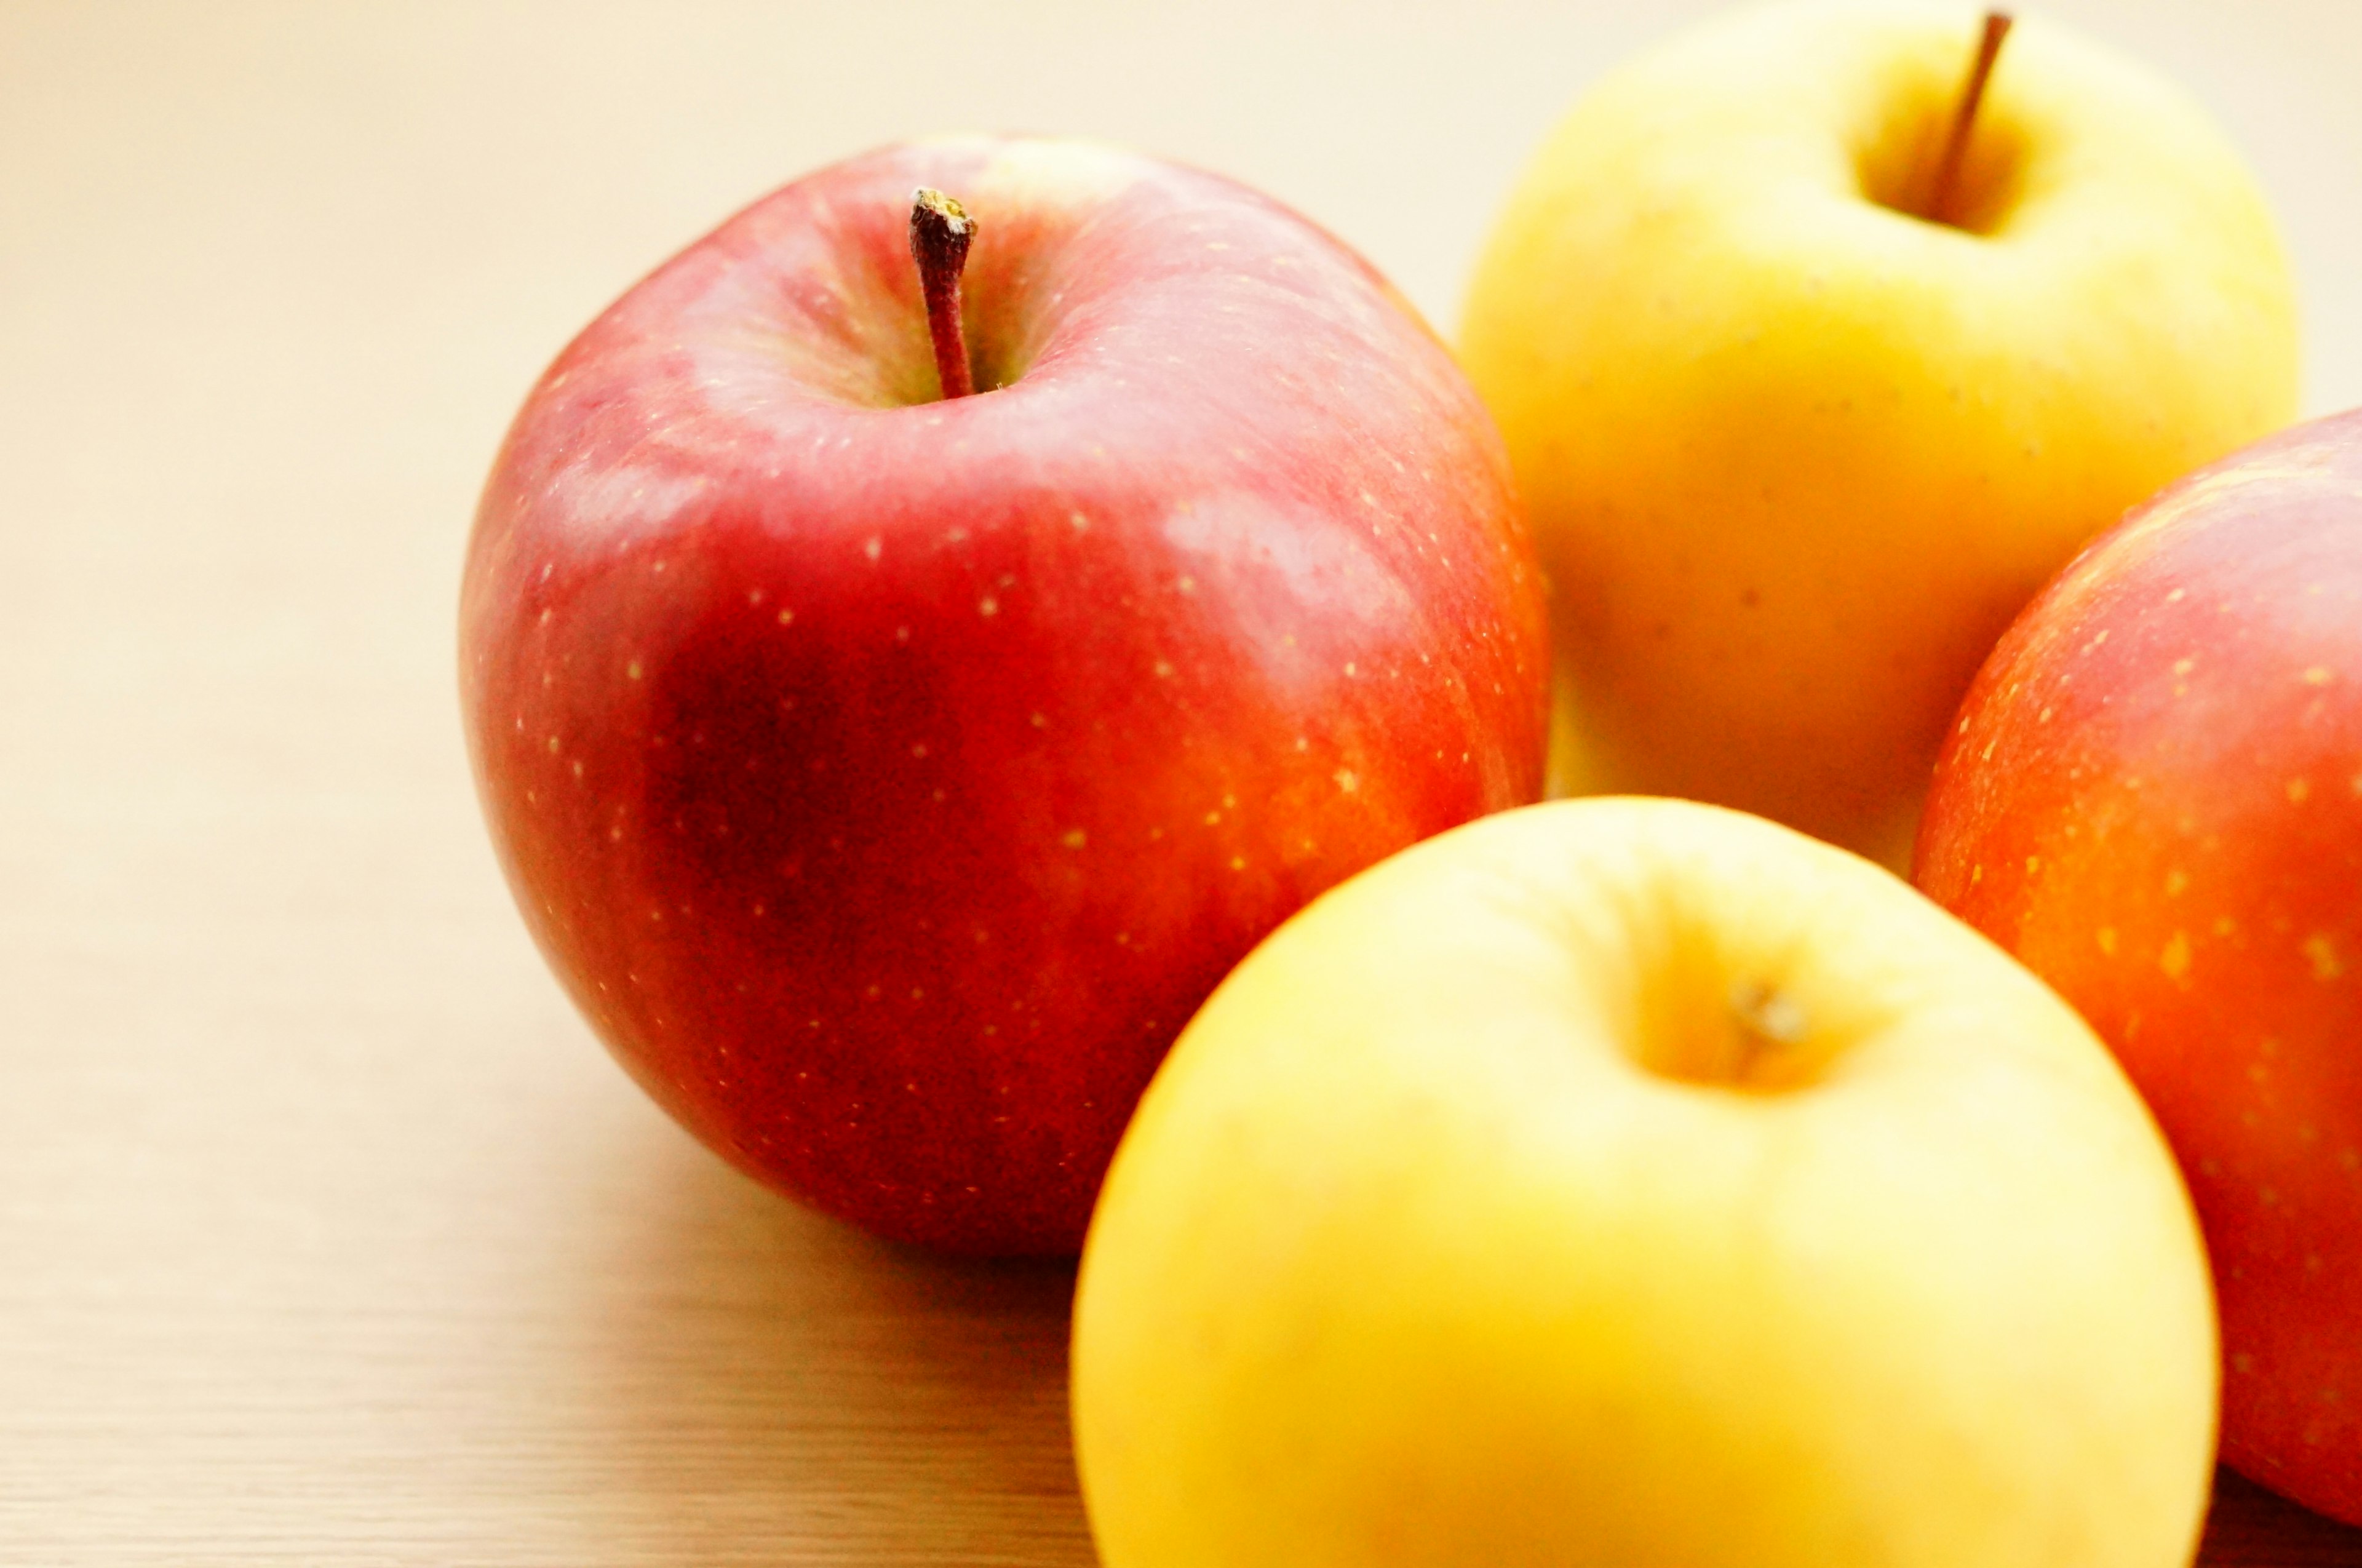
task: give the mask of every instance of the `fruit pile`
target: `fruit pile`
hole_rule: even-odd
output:
[[[1365,261],[1273,201],[1216,176],[1078,142],[973,138],[899,146],[819,171],[752,205],[634,288],[559,355],[516,417],[479,510],[460,605],[463,715],[491,834],[528,925],[574,999],[635,1079],[718,1152],[777,1187],[890,1238],[963,1253],[1082,1254],[1073,1336],[1076,1454],[1109,1568],[1222,1562],[2164,1565],[2188,1561],[2219,1452],[2258,1481],[2362,1524],[2362,413],[2297,427],[2292,285],[2265,204],[2202,112],[2143,70],[2047,27],[1812,0],[1715,22],[1596,83],[1533,164],[1479,262],[1455,356]]]

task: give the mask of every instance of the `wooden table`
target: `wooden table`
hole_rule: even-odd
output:
[[[544,359],[630,278],[737,204],[806,166],[899,134],[980,124],[1087,129],[1175,151],[1274,188],[1355,239],[1443,318],[1492,205],[1571,88],[1672,12],[1643,22],[1522,0],[1421,12],[1325,0],[1203,0],[1168,14],[1069,4],[157,6],[0,0],[0,1561],[12,1564],[1087,1563],[1063,1417],[1065,1269],[947,1264],[879,1245],[757,1191],[676,1132],[598,1051],[529,948],[484,844],[458,741],[451,643],[457,563],[475,491],[508,414]],[[2249,8],[2091,0],[2064,8],[2163,56],[2234,119],[2280,200],[2314,296],[2315,406],[2362,401],[2362,245],[2347,199],[2362,169],[2362,115],[2344,94],[2362,35],[2337,0]],[[2362,1539],[2226,1483],[2208,1562],[2362,1563]]]

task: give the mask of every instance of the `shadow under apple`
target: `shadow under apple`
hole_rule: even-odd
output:
[[[2203,1568],[2362,1568],[2362,1529],[2348,1527],[2288,1501],[2225,1467],[2217,1470],[2214,1496],[2199,1560]]]
[[[577,1408],[611,1429],[591,1442],[616,1493],[597,1510],[623,1530],[607,1547],[656,1551],[658,1562],[928,1562],[941,1564],[1088,1564],[1095,1562],[1076,1487],[1065,1398],[1072,1264],[949,1260],[881,1242],[767,1191],[653,1118],[634,1147],[614,1152],[635,1166],[616,1187],[609,1274],[584,1286],[599,1303],[581,1349]]]

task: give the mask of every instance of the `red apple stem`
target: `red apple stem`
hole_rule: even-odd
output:
[[[1963,86],[1937,171],[1925,213],[1935,223],[1954,223],[1953,206],[1958,194],[1959,178],[1977,116],[1999,53],[2014,18],[2008,13],[1992,9],[1984,14],[1977,51]]]
[[[920,273],[942,396],[947,400],[973,394],[975,387],[961,317],[960,282],[977,224],[959,203],[935,189],[922,187],[914,192],[910,228],[911,251]]]

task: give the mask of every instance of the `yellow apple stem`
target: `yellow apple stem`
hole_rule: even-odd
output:
[[[1924,213],[1933,222],[1949,224],[1955,221],[1953,207],[1958,193],[1959,177],[1979,109],[2001,48],[2014,20],[2009,13],[1989,10],[1984,16],[1977,51],[1963,86]]]
[[[911,252],[919,270],[942,395],[945,400],[969,395],[976,390],[961,319],[960,281],[977,225],[960,204],[938,190],[922,186],[914,192],[910,228]]]

